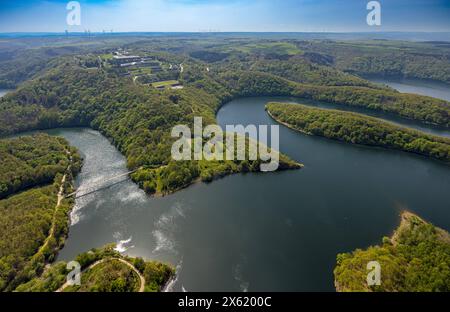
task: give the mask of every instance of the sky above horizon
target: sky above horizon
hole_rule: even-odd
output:
[[[366,20],[368,12],[366,7],[369,0],[160,0],[81,0],[81,26],[68,26],[66,20],[68,12],[66,6],[69,1],[57,0],[34,0],[28,1],[0,0],[0,32],[62,32],[66,30],[74,32],[89,30],[93,32],[109,31],[120,32],[196,32],[200,31],[245,32],[329,32],[412,31],[437,32],[450,31],[450,0],[381,0],[382,26],[368,26]]]

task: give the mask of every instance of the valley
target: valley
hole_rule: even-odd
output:
[[[170,135],[171,128],[178,124],[192,125],[195,116],[202,117],[205,123],[220,125],[224,130],[227,125],[279,125],[266,114],[265,107],[269,102],[306,104],[288,105],[290,114],[301,107],[305,110],[334,109],[335,115],[365,114],[421,131],[420,136],[447,145],[449,135],[450,87],[435,92],[426,84],[416,86],[416,94],[405,94],[399,85],[366,80],[361,75],[376,72],[387,76],[386,70],[346,63],[342,53],[349,50],[363,58],[371,58],[358,49],[368,42],[320,42],[314,41],[248,38],[244,45],[239,38],[214,38],[206,41],[194,37],[183,38],[183,43],[173,38],[127,38],[101,45],[94,41],[84,48],[67,51],[60,47],[44,47],[28,52],[38,54],[55,49],[58,57],[44,60],[27,75],[14,76],[13,63],[2,62],[4,87],[17,87],[0,100],[0,135],[6,137],[42,132],[63,138],[78,150],[83,160],[83,166],[74,180],[74,187],[80,189],[113,176],[136,170],[131,177],[98,192],[75,199],[71,209],[69,235],[57,256],[57,261],[69,262],[87,251],[115,242],[116,249],[125,257],[151,259],[177,267],[172,291],[335,291],[333,272],[338,254],[377,243],[382,235],[392,232],[402,211],[409,210],[443,229],[450,229],[450,215],[448,209],[450,182],[448,165],[430,158],[448,160],[448,155],[437,152],[406,153],[396,150],[348,144],[323,138],[304,135],[280,125],[281,169],[277,172],[260,173],[260,161],[174,161],[169,151],[174,140]],[[118,48],[129,50],[130,55],[144,55],[161,63],[164,75],[157,77],[140,69],[127,72],[105,63]],[[130,277],[123,289],[138,290],[137,279],[126,267],[110,263],[117,275]],[[87,277],[91,283],[110,289],[97,277],[101,267]],[[424,73],[413,77],[447,81],[445,77]],[[399,42],[385,42],[383,54],[398,47]],[[404,43],[410,51],[424,51],[422,44]],[[22,288],[45,287],[38,278]],[[49,271],[58,281],[50,289],[61,283],[63,274]],[[169,278],[163,278],[154,290],[161,290]],[[446,55],[447,48],[432,47]],[[21,51],[16,57],[18,62],[25,57]],[[408,129],[405,134],[419,133]],[[382,130],[381,123],[372,126]],[[174,88],[175,82],[184,88]],[[173,64],[184,64],[175,69]]]

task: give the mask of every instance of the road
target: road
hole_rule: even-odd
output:
[[[139,276],[140,282],[140,287],[138,292],[144,292],[145,286],[145,279],[143,275],[138,271],[134,265],[123,259],[119,258],[107,258],[98,261],[92,264],[83,270],[82,273],[83,273],[105,262],[110,261],[116,260],[121,262],[128,266],[129,267]],[[63,290],[69,286],[71,286],[69,282],[67,282],[61,286],[56,292],[62,292]]]
[[[66,151],[67,154],[69,154],[69,158],[70,162],[68,166],[64,175],[61,180],[61,184],[57,196],[57,203],[55,207],[52,219],[52,224],[48,235],[43,245],[39,248],[37,252],[33,257],[34,258],[38,257],[41,253],[42,254],[45,249],[48,245],[50,241],[54,236],[56,225],[56,217],[59,209],[61,205],[63,199],[65,198],[64,193],[65,192],[64,187],[67,177],[67,172],[70,172],[71,168],[72,160],[72,156],[71,156],[69,151]]]

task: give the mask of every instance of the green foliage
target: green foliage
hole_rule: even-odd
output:
[[[316,64],[302,57],[298,57],[287,60],[260,60],[251,65],[251,70],[274,74],[287,79],[301,83],[329,86],[362,86],[366,87],[377,88],[377,86],[368,81],[352,75],[339,71],[332,67]]]
[[[345,105],[365,108],[377,111],[382,111],[397,115],[407,119],[411,119],[427,123],[439,125],[445,127],[450,127],[450,103],[446,101],[429,97],[412,94],[403,94],[395,91],[383,90],[377,90],[360,87],[330,87],[314,86],[298,85],[292,95],[303,98]]]
[[[126,156],[129,169],[143,168],[131,176],[146,192],[164,194],[172,192],[200,179],[207,182],[228,174],[258,170],[260,161],[201,161],[175,162],[171,160],[170,151],[173,140],[170,135],[173,125],[184,124],[192,127],[193,116],[202,116],[205,125],[216,123],[215,114],[222,104],[236,97],[247,96],[293,96],[392,113],[402,117],[450,127],[450,104],[445,101],[422,96],[403,94],[373,84],[349,73],[395,75],[434,79],[449,82],[448,48],[431,43],[371,42],[349,42],[247,39],[220,40],[211,38],[172,40],[114,37],[100,40],[80,38],[75,48],[72,41],[61,39],[54,43],[46,39],[8,41],[0,56],[0,88],[21,86],[18,90],[0,99],[0,136],[28,130],[78,126],[89,126],[102,132]],[[49,230],[57,189],[54,185],[14,194],[18,191],[59,179],[68,160],[62,151],[69,148],[64,141],[55,142],[39,136],[40,143],[28,147],[28,138],[17,141],[0,141],[0,197],[11,196],[0,201],[2,237],[0,252],[1,289],[13,290],[18,285],[33,279],[17,288],[26,291],[54,290],[61,285],[64,270],[61,263],[43,272],[44,264],[52,260],[68,229],[67,214],[72,203],[65,200],[55,215],[55,234],[41,252],[35,254]],[[321,113],[308,114],[307,123],[295,126],[308,127],[305,131],[350,142],[375,145],[405,150],[448,161],[448,141],[353,114],[332,116]],[[126,70],[115,70],[97,57],[110,58],[112,49],[125,46],[135,53],[155,58],[164,64],[183,64],[183,72],[148,73],[135,82],[127,76]],[[432,253],[441,263],[435,266],[439,274],[427,271],[429,259],[420,264],[417,259],[397,258],[383,250],[374,250],[385,262],[387,272],[392,276],[391,288],[407,275],[405,285],[417,283],[416,279],[428,280],[412,269],[408,274],[398,270],[399,264],[409,262],[429,273],[436,282],[435,289],[442,289],[448,259]],[[135,289],[133,275],[119,264],[106,264],[87,275],[89,290],[125,291]],[[148,278],[146,291],[158,291],[174,270],[155,263],[149,264],[141,259],[132,261]],[[101,258],[119,256],[110,247],[82,254],[78,258],[84,269]],[[159,91],[138,83],[178,79],[185,89]],[[280,169],[299,168],[297,164],[281,154]],[[79,156],[71,149],[73,160],[72,171],[76,172],[81,164]],[[100,277],[100,273],[111,265],[113,273],[105,282]],[[339,261],[344,264],[350,256],[342,255]],[[288,113],[286,122],[293,122]],[[296,118],[305,118],[300,113]]]
[[[68,292],[135,292],[139,290],[140,286],[140,280],[138,275],[129,265],[133,266],[145,279],[144,290],[148,292],[159,292],[175,274],[175,270],[170,266],[161,262],[151,261],[146,261],[141,258],[134,258],[125,256],[114,250],[116,244],[111,244],[100,248],[91,250],[81,254],[76,257],[76,261],[80,263],[82,270],[82,274],[81,285],[68,286],[62,290]],[[52,292],[62,288],[65,282],[68,271],[66,268],[67,263],[63,262],[59,262],[47,267],[43,274],[16,288],[16,291],[27,292]],[[126,263],[119,260],[127,261]]]
[[[384,242],[382,246],[371,247],[366,250],[357,250],[351,253],[339,254],[337,258],[337,264],[334,270],[336,289],[343,292],[356,291],[401,292],[450,292],[450,234],[422,220],[413,214],[405,212],[402,216],[402,222],[390,242]],[[368,272],[365,267],[372,261],[378,261],[381,266],[381,286],[368,286],[366,280]]]
[[[53,292],[57,290],[65,283],[67,275],[69,272],[66,267],[66,262],[59,262],[52,265],[45,269],[41,276],[34,278],[28,282],[20,285],[14,290],[17,292]]]
[[[421,44],[410,44],[402,43],[407,47],[397,48],[393,44],[388,43],[382,48],[375,49],[372,51],[363,50],[355,46],[349,46],[345,49],[336,49],[339,58],[338,67],[350,72],[362,75],[380,75],[385,76],[414,78],[435,80],[450,83],[449,51],[448,46],[430,42]]]
[[[108,49],[108,47],[115,46],[114,40],[107,42],[103,40],[96,41],[86,37],[73,40],[73,38],[61,37],[38,37],[34,38],[20,39],[15,38],[7,39],[2,39],[2,49],[0,55],[0,88],[11,89],[16,88],[25,81],[36,78],[59,65],[71,59],[73,55],[87,54],[98,49]],[[97,63],[98,58],[90,54],[81,59],[79,64],[92,66]]]
[[[12,289],[19,284],[28,280],[29,275],[33,276],[37,273],[34,268],[29,272],[25,271],[27,264],[45,240],[52,223],[52,218],[56,203],[56,198],[58,190],[56,186],[51,185],[45,187],[29,190],[0,201],[0,237],[3,237],[0,241],[0,290]]]
[[[167,165],[156,168],[146,168],[140,169],[132,175],[132,179],[149,194],[153,194],[166,195],[185,187],[196,181],[200,180],[207,183],[225,176],[241,172],[260,172],[261,168],[260,166],[262,162],[259,160],[248,160],[250,142],[247,137],[245,140],[246,146],[246,156],[247,160],[241,161],[232,161],[226,160],[220,161],[216,160],[212,161],[208,160],[190,161],[170,161]],[[284,155],[279,154],[279,170],[300,169],[302,165],[290,159]],[[235,154],[235,160],[237,157],[237,145],[238,139],[235,134],[235,144],[234,148]],[[226,159],[225,138],[223,143],[224,149],[223,159]],[[258,144],[254,141],[255,147]]]
[[[379,40],[357,41],[346,41],[317,40],[300,42],[299,47],[307,52],[325,56],[329,64],[340,70],[364,76],[375,75],[373,76],[402,77],[428,79],[450,83],[450,69],[449,64],[450,46],[443,42],[414,42]]]
[[[0,160],[2,165],[0,168],[0,199],[17,192],[37,185],[47,184],[52,182],[57,174],[61,174],[65,172],[70,162],[68,151],[70,154],[74,163],[74,172],[78,171],[81,164],[80,157],[76,151],[70,147],[64,139],[52,137],[44,134],[38,134],[33,136],[29,136],[12,139],[0,140]]]
[[[139,276],[128,266],[118,260],[112,259],[99,264],[83,273],[81,277],[81,286],[69,286],[63,291],[70,292],[133,292],[139,290]]]
[[[201,176],[206,180],[225,175],[226,172],[234,173],[239,170],[228,170],[228,166],[223,167],[226,171],[218,171],[218,166],[211,164],[214,168],[199,167],[196,162],[186,163],[174,162],[171,157],[171,148],[174,140],[169,136],[174,125],[184,124],[192,127],[194,116],[201,116],[205,125],[215,123],[215,112],[228,94],[223,86],[217,88],[214,80],[200,72],[196,65],[187,65],[182,77],[185,89],[175,91],[171,90],[160,92],[151,88],[137,85],[130,81],[99,69],[83,69],[74,64],[55,69],[40,80],[27,85],[17,92],[15,97],[0,104],[0,119],[5,118],[2,125],[5,132],[12,132],[42,127],[43,119],[48,120],[47,111],[57,112],[52,119],[52,126],[77,126],[88,125],[103,132],[126,155],[129,169],[135,169],[141,167],[150,168],[133,175],[133,179],[149,193],[169,193],[189,185]],[[37,110],[22,123],[22,108],[39,104],[42,108]],[[268,87],[262,83],[256,92],[262,92]],[[287,169],[290,165],[286,164],[282,166]],[[21,114],[10,117],[16,113]]]
[[[146,281],[145,292],[161,292],[163,285],[164,287],[175,274],[175,270],[171,267],[165,264],[158,262],[153,261],[145,263],[145,268],[143,272],[143,275]]]
[[[67,142],[61,138],[40,134],[37,135],[4,140],[0,140],[0,157],[2,164],[0,171],[0,184],[2,188],[2,196],[11,195],[5,199],[0,199],[0,233],[2,238],[0,242],[0,290],[13,290],[21,284],[42,273],[45,263],[53,261],[57,251],[63,244],[68,231],[68,215],[73,201],[64,199],[56,209],[58,194],[63,174],[68,175],[63,189],[70,191],[72,176],[80,170],[81,164],[81,159],[75,148],[69,146]],[[72,172],[66,172],[70,165]],[[22,189],[36,187],[23,191]]]
[[[195,51],[191,53],[190,54],[191,57],[199,59],[206,62],[216,62],[221,61],[228,57],[230,55],[227,53],[223,53],[211,51],[207,51],[203,50],[201,51]]]
[[[233,97],[244,96],[291,96],[342,105],[360,107],[378,111],[382,111],[394,114],[404,118],[440,125],[446,127],[450,127],[450,103],[446,101],[424,96],[409,94],[404,94],[388,89],[377,89],[365,87],[353,86],[325,86],[296,83],[272,74],[257,72],[225,72],[219,76],[218,80],[225,84],[230,91]]]
[[[431,135],[392,124],[379,119],[355,113],[333,110],[321,109],[295,104],[269,103],[266,107],[271,116],[278,121],[287,124],[293,128],[306,133],[355,144],[361,144],[395,149],[420,154],[446,162],[450,164],[450,140],[446,138]]]
[[[243,171],[254,171],[255,164],[243,163],[201,163],[193,161],[189,163],[173,163],[170,152],[173,140],[169,135],[173,126],[181,124],[192,126],[194,116],[202,116],[205,125],[216,123],[215,114],[222,104],[234,98],[244,96],[292,96],[388,112],[407,118],[450,127],[450,106],[448,102],[427,97],[402,94],[388,88],[381,87],[332,67],[335,57],[328,52],[326,43],[296,41],[251,39],[231,41],[223,40],[186,40],[181,43],[170,40],[156,40],[148,39],[126,45],[135,53],[156,59],[162,64],[183,64],[183,72],[171,71],[185,88],[181,90],[158,90],[135,82],[121,71],[96,63],[99,55],[106,55],[102,49],[97,55],[88,53],[75,57],[56,57],[52,67],[36,79],[26,83],[18,90],[0,100],[0,136],[32,129],[78,126],[89,126],[102,132],[126,156],[129,169],[143,168],[132,177],[147,193],[169,193],[186,186],[197,180],[210,181],[227,174]],[[282,157],[281,168],[296,168],[286,158]],[[415,142],[422,147],[424,142]]]

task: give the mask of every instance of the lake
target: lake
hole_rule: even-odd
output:
[[[369,78],[370,81],[378,83],[387,85],[403,93],[414,93],[443,99],[450,102],[450,94],[449,90],[450,86],[444,83],[432,81],[416,79],[400,78],[396,79],[376,78]]]
[[[58,259],[71,260],[79,253],[113,242],[119,243],[119,249],[130,255],[169,262],[178,267],[178,278],[172,289],[176,291],[333,291],[333,270],[337,254],[379,243],[397,227],[401,210],[409,209],[444,229],[450,230],[450,167],[416,155],[395,151],[345,144],[323,138],[307,136],[280,126],[280,151],[306,165],[303,170],[276,173],[235,175],[207,184],[197,184],[165,198],[149,198],[131,181],[124,181],[100,192],[77,199],[71,218],[70,236]],[[100,133],[89,129],[57,129],[46,132],[62,136],[79,149],[85,160],[82,171],[75,181],[80,189],[107,177],[126,172],[125,159]],[[289,98],[246,98],[233,101],[222,107],[217,116],[219,124],[276,124],[264,111],[265,102],[276,100],[292,102],[299,100]],[[425,126],[419,126],[434,131]]]
[[[1,89],[0,90],[0,98],[7,94],[9,92],[13,90]]]

